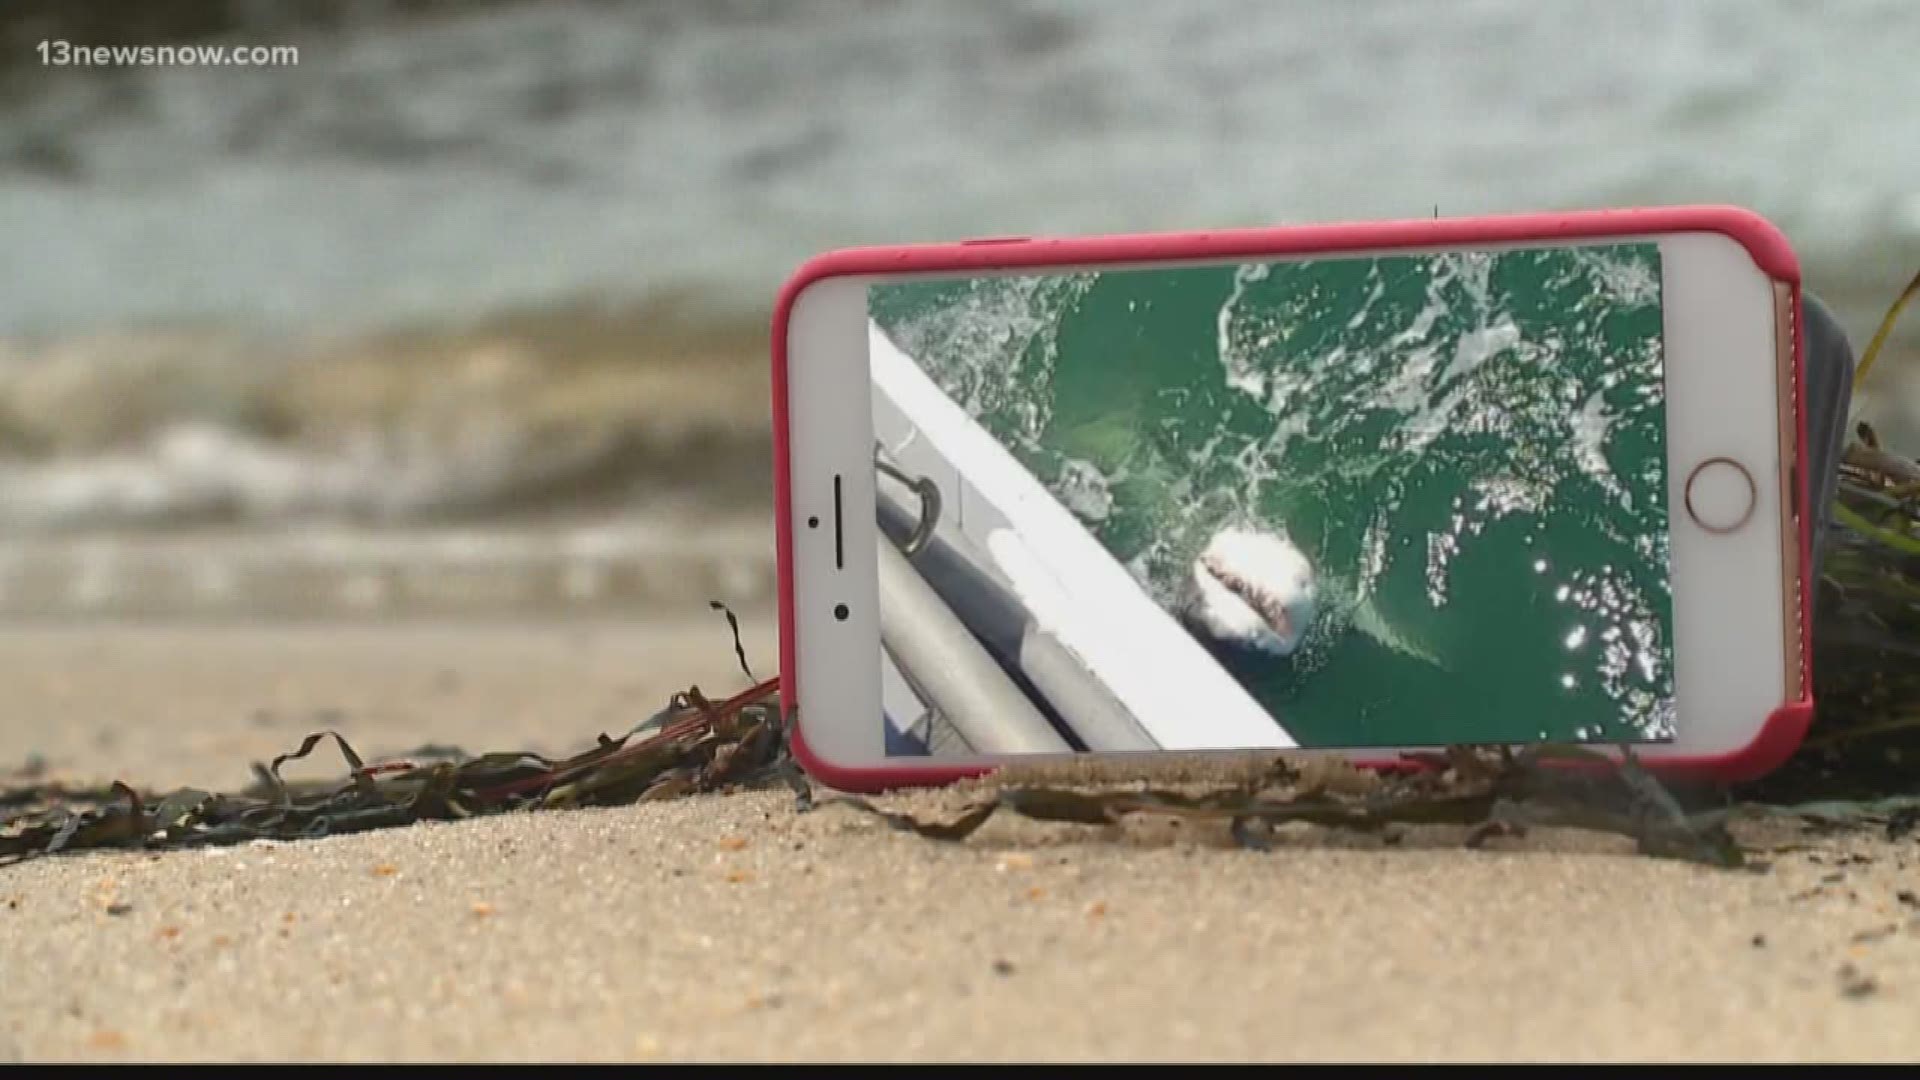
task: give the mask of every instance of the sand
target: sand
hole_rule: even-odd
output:
[[[368,755],[400,752],[425,743],[453,744],[476,753],[499,749],[571,752],[589,748],[598,732],[623,733],[691,684],[725,693],[744,686],[725,619],[698,606],[695,615],[622,624],[585,622],[399,621],[384,624],[62,625],[0,627],[0,765],[12,765],[31,753],[92,778],[126,777],[155,788],[189,785],[224,791],[250,783],[247,765],[292,749],[309,731],[339,730]],[[770,613],[743,612],[743,643],[762,678],[777,670],[777,636]],[[313,767],[289,765],[289,777],[337,775],[340,758],[322,753]]]
[[[88,854],[0,868],[0,1060],[349,1059],[1305,1060],[1910,1060],[1920,1055],[1920,911],[1919,841],[1817,837],[1760,873],[1717,871],[1635,857],[1611,840],[1548,833],[1470,853],[1443,836],[1417,836],[1398,849],[1304,835],[1267,854],[1233,850],[1214,834],[1151,828],[1112,832],[995,820],[961,846],[923,841],[836,806],[799,816],[785,794],[759,793],[626,808],[528,815],[220,851]],[[246,761],[297,742],[321,709],[373,754],[436,739],[479,749],[579,746],[603,728],[623,727],[687,677],[720,690],[739,685],[721,629],[691,620],[681,625],[12,629],[0,634],[0,684],[7,686],[0,761],[41,751],[58,765],[156,783],[240,784]],[[772,632],[757,618],[748,635],[757,655],[771,657]]]

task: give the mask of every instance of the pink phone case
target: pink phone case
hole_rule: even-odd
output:
[[[1718,232],[1742,244],[1765,274],[1791,289],[1796,460],[1791,479],[1799,507],[1808,507],[1804,356],[1801,320],[1801,276],[1797,258],[1783,234],[1762,216],[1733,206],[1691,206],[1383,222],[1347,223],[1220,231],[1069,238],[993,237],[948,243],[839,250],[818,256],[801,266],[782,288],[772,321],[772,379],[782,701],[799,763],[819,781],[837,789],[862,792],[939,785],[991,771],[991,767],[917,766],[846,768],[823,761],[809,750],[798,717],[805,693],[796,676],[788,400],[787,326],[794,301],[808,285],[829,277],[878,273],[975,271],[1074,265],[1128,264],[1202,258],[1263,258],[1307,254],[1683,232]],[[1786,762],[1802,740],[1813,716],[1811,642],[1811,514],[1799,514],[1802,697],[1777,706],[1745,747],[1724,755],[1648,761],[1647,766],[1660,774],[1736,782],[1757,778]],[[1360,753],[1329,750],[1371,767],[1406,766],[1405,760],[1365,759]]]

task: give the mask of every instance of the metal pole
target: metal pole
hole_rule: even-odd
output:
[[[967,744],[982,755],[1068,753],[1071,749],[894,545],[878,544],[879,558],[880,616],[883,643],[919,693],[953,724]]]
[[[948,604],[961,623],[974,632],[1003,663],[1017,668],[1046,699],[1065,724],[1090,751],[1103,752],[1158,749],[1158,745],[1112,692],[1051,632],[1039,628],[1024,605],[986,559],[977,553],[964,535],[942,523],[911,561],[929,586]],[[879,488],[882,531],[897,542],[912,534],[917,519],[883,487]]]

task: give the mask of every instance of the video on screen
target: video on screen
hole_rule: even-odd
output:
[[[1205,717],[1144,716],[1075,659],[1176,627],[1261,706],[1293,745],[1317,749],[1540,742],[1651,743],[1673,738],[1674,706],[1660,251],[1652,242],[908,280],[869,289],[888,753],[965,754],[987,745],[1030,745],[994,726],[1043,723],[1035,745],[1106,749],[1118,715],[1163,748]],[[1111,590],[1037,589],[1030,583],[1075,581],[1090,551],[1045,522],[1070,520],[1152,605],[1114,605]]]

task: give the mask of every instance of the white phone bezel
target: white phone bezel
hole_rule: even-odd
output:
[[[1654,241],[1661,247],[1674,608],[1676,739],[1633,748],[1645,760],[1724,757],[1749,745],[1795,683],[1793,551],[1798,547],[1784,503],[1791,459],[1782,455],[1782,415],[1775,285],[1737,241],[1716,232],[1688,232],[1564,240],[1363,249],[1307,255],[1274,254],[979,270],[836,276],[814,281],[795,297],[787,324],[787,411],[792,553],[792,654],[804,696],[795,710],[806,746],[820,760],[842,769],[948,769],[991,764],[997,759],[887,756],[882,723],[874,478],[867,292],[871,285],[910,279],[1055,274],[1142,267],[1215,266],[1255,262]],[[1756,502],[1744,526],[1730,534],[1714,534],[1690,518],[1685,508],[1685,484],[1697,465],[1720,456],[1743,463],[1754,480]],[[1370,760],[1434,747],[1316,749]],[[1265,714],[1249,695],[1230,693],[1207,707]],[[1182,750],[1285,748],[1284,740],[1264,746],[1186,747]]]

